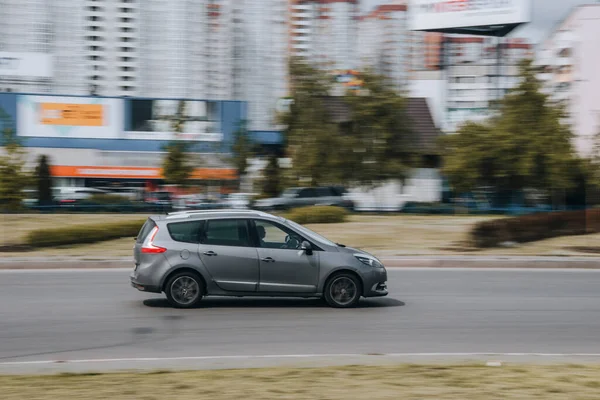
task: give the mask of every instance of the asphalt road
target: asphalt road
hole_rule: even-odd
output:
[[[365,355],[381,360],[401,357],[405,360],[481,356],[496,358],[539,354],[588,358],[600,361],[600,270],[530,270],[398,269],[389,271],[389,297],[362,301],[358,309],[342,310],[328,308],[318,300],[210,298],[204,300],[200,308],[189,310],[171,309],[161,295],[139,293],[128,285],[128,270],[113,270],[0,271],[0,373],[67,370],[154,367],[203,367],[258,366],[264,364],[302,362],[312,364],[325,360],[343,359],[354,362]]]

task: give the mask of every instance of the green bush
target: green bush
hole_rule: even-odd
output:
[[[81,204],[100,205],[128,205],[131,203],[130,200],[122,196],[114,194],[92,194],[89,198],[82,201]]]
[[[595,210],[542,213],[482,222],[475,225],[470,233],[471,242],[478,248],[485,248],[494,247],[506,242],[524,243],[562,236],[590,234],[600,232],[600,209]]]
[[[302,207],[293,209],[283,215],[286,218],[300,224],[332,223],[338,223],[345,222],[349,213],[346,209],[340,207],[330,206],[309,206],[307,207]]]
[[[127,237],[136,237],[145,221],[146,220],[139,220],[137,221],[131,221],[115,223],[80,225],[70,226],[58,228],[34,230],[27,235],[27,244],[32,247],[46,247],[100,242],[103,241]]]

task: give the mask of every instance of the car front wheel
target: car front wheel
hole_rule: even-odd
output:
[[[331,307],[338,308],[351,308],[357,305],[361,296],[361,284],[357,277],[352,274],[346,273],[342,273],[332,276],[326,285],[324,292],[324,297],[326,301]]]

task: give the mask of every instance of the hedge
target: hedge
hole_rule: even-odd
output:
[[[103,241],[127,237],[136,237],[145,221],[145,220],[112,223],[79,225],[48,229],[41,229],[32,231],[28,234],[26,239],[27,243],[30,247],[46,247],[100,242]]]
[[[341,207],[329,206],[308,206],[293,209],[283,215],[286,218],[300,224],[332,223],[338,223],[345,222],[349,214],[347,210]]]
[[[471,242],[478,248],[485,248],[494,247],[506,242],[525,243],[562,236],[590,234],[600,232],[600,209],[593,210],[541,213],[482,222],[475,224],[470,233]]]

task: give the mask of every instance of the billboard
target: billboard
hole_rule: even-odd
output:
[[[19,95],[17,99],[17,131],[19,136],[34,137],[77,138],[93,138],[108,139],[121,138],[123,130],[123,101],[119,99],[92,97],[69,97],[47,96]]]
[[[44,53],[31,53],[9,52],[0,52],[0,78],[8,77],[31,78],[52,78],[53,74],[52,56]]]
[[[531,0],[411,0],[408,7],[410,30],[444,31],[460,33],[470,33],[468,32],[460,32],[460,28],[490,27],[492,29],[502,26],[517,26],[531,21]]]
[[[55,177],[86,178],[98,178],[102,179],[106,178],[117,179],[163,179],[164,175],[161,168],[151,167],[136,167],[114,166],[75,166],[51,165],[51,175]],[[237,179],[237,171],[232,168],[196,168],[191,172],[190,179],[197,180],[233,180]]]
[[[222,141],[222,135],[219,122],[221,118],[219,111],[219,103],[215,101],[166,99],[128,99],[127,106],[129,119],[124,138],[131,139],[166,140],[177,139],[199,141]]]

